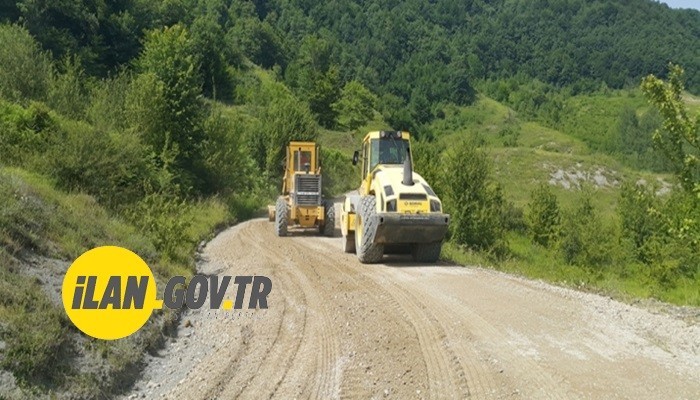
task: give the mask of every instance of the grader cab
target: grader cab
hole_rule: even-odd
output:
[[[276,236],[287,236],[289,227],[315,229],[327,236],[332,236],[335,228],[334,207],[333,202],[323,199],[322,190],[322,178],[320,160],[320,148],[315,142],[298,142],[294,141],[289,143],[286,149],[285,171],[282,186],[282,193],[278,198],[276,204],[268,206],[268,216],[270,221],[274,221]]]

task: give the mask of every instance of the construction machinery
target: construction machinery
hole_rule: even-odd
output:
[[[410,133],[401,131],[379,131],[368,133],[363,139],[361,151],[355,151],[352,162],[354,166],[360,163],[362,180],[357,195],[348,195],[343,204],[341,216],[341,228],[344,252],[355,253],[362,264],[379,262],[385,253],[410,251],[414,260],[421,262],[436,262],[439,258],[443,240],[447,232],[450,216],[443,213],[441,201],[426,180],[413,171],[413,162],[411,154]]]
[[[320,148],[315,142],[302,142],[292,141],[286,147],[285,169],[282,187],[282,193],[278,198],[275,205],[268,206],[268,216],[270,221],[274,221],[275,233],[279,236],[286,236],[289,227],[312,228],[317,229],[319,233],[329,236],[333,236],[335,225],[335,215],[333,202],[323,199],[322,190],[322,180],[320,160]]]

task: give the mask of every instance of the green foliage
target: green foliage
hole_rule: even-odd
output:
[[[65,363],[64,355],[67,342],[67,322],[62,311],[52,305],[38,281],[12,271],[11,267],[4,265],[0,269],[0,318],[3,322],[0,328],[0,338],[5,344],[0,356],[0,367],[9,370],[23,384],[40,379],[58,379],[61,371],[57,366]]]
[[[254,62],[264,68],[271,68],[276,65],[286,66],[287,60],[286,47],[282,36],[268,21],[260,19],[255,10],[253,2],[233,2],[227,12],[227,18],[231,26],[226,35],[227,42],[231,43],[233,50],[246,56]]]
[[[475,148],[469,142],[461,142],[448,151],[443,165],[442,176],[439,187],[446,211],[451,214],[452,220],[450,226],[451,239],[457,243],[477,249],[491,250],[497,253],[503,251],[505,244],[505,230],[503,220],[503,214],[505,203],[500,185],[494,181],[491,175],[491,167],[485,154]]]
[[[390,93],[382,96],[380,100],[380,109],[384,119],[393,129],[414,132],[416,132],[417,123],[414,121],[413,116],[406,104],[404,99]]]
[[[630,106],[626,106],[622,110],[618,119],[616,136],[616,151],[622,155],[621,159],[628,164],[635,167],[649,169],[655,171],[670,171],[671,169],[668,161],[664,158],[662,154],[654,149],[652,137],[654,131],[661,127],[662,122],[659,114],[657,110],[652,108],[639,117],[634,109]]]
[[[247,121],[238,113],[225,113],[220,109],[214,109],[212,113],[204,123],[205,140],[202,146],[203,166],[205,171],[201,174],[204,180],[205,194],[218,194],[226,196],[251,192],[257,184],[255,168],[251,155],[245,151],[246,130],[252,128],[252,124]]]
[[[204,95],[210,98],[231,101],[233,94],[233,79],[227,65],[227,61],[233,58],[230,48],[226,43],[224,30],[217,22],[214,15],[204,15],[195,19],[191,26],[192,46],[197,55],[199,67],[199,74],[202,78]]]
[[[618,213],[620,218],[623,237],[630,239],[634,246],[637,258],[642,262],[647,263],[651,261],[651,250],[660,241],[659,237],[666,236],[667,230],[665,222],[661,213],[662,209],[661,201],[657,198],[653,187],[635,186],[626,183],[622,188],[618,205]]]
[[[372,118],[377,102],[377,97],[358,81],[354,80],[347,83],[343,88],[341,92],[340,98],[336,103],[332,104],[332,108],[336,112],[338,116],[337,120],[339,125],[348,129],[356,129],[365,124]]]
[[[132,98],[130,104],[136,128],[142,135],[144,141],[157,155],[161,164],[167,168],[172,168],[176,182],[182,184],[184,190],[199,183],[191,174],[201,160],[201,143],[203,138],[202,123],[204,116],[204,107],[201,97],[201,79],[198,73],[199,68],[195,52],[187,30],[180,24],[168,28],[148,33],[143,52],[137,62],[142,75],[134,81]]]
[[[86,120],[97,129],[105,132],[118,131],[123,131],[127,129],[129,122],[127,110],[127,97],[131,86],[132,74],[128,73],[120,73],[112,78],[96,81],[89,87],[89,103],[86,109]]]
[[[259,122],[257,127],[249,135],[249,145],[258,168],[266,178],[276,181],[281,178],[283,171],[284,150],[289,141],[294,140],[307,141],[315,141],[318,133],[315,121],[309,109],[290,94],[280,93],[280,96],[276,97],[260,111],[258,118]]]
[[[0,67],[0,97],[15,102],[21,102],[25,103],[30,100],[44,100],[47,94],[49,85],[53,75],[53,69],[49,57],[42,51],[37,43],[24,28],[14,25],[0,24]]]
[[[122,207],[142,197],[155,179],[155,168],[149,154],[138,137],[130,133],[116,134],[99,131],[84,123],[64,122],[61,127],[61,131],[55,143],[46,154],[46,160],[41,162],[40,170],[53,177],[60,188],[70,191],[81,191],[91,194],[103,204],[114,209]]]
[[[334,149],[321,147],[321,156],[323,180],[323,190],[325,196],[330,197],[341,195],[350,190],[355,189],[359,178],[359,174],[357,170],[351,166],[351,158],[339,151]]]
[[[55,124],[49,113],[48,109],[41,103],[32,103],[26,108],[0,101],[0,126],[2,134],[0,138],[0,159],[4,165],[30,165],[48,149],[50,144],[51,133],[56,130]]]
[[[574,264],[585,268],[598,269],[609,264],[613,258],[613,248],[614,232],[608,227],[604,225],[602,219],[591,203],[590,193],[585,193],[579,201],[579,206],[564,214],[561,232],[561,239],[559,243],[559,248],[566,262],[570,264]]]
[[[631,241],[638,260],[644,264],[648,278],[655,284],[659,284],[667,288],[672,287],[684,278],[692,278],[700,272],[698,261],[700,257],[700,229],[695,222],[700,216],[700,202],[691,194],[678,192],[665,199],[660,198],[654,193],[654,188],[628,185],[622,189],[618,211],[620,215],[623,237]]]
[[[654,134],[654,142],[670,160],[683,188],[688,192],[692,192],[700,197],[700,114],[693,118],[682,99],[684,72],[682,68],[670,63],[668,83],[652,75],[645,77],[641,86],[648,99],[659,111],[663,119],[663,131],[657,129]]]
[[[65,58],[60,65],[61,73],[56,74],[51,82],[49,89],[47,104],[56,111],[66,117],[77,119],[83,117],[87,104],[86,88],[83,86],[88,83],[78,59]]]
[[[293,87],[297,89],[301,98],[307,101],[311,110],[321,125],[328,128],[334,127],[337,119],[337,112],[332,105],[339,100],[341,93],[340,71],[337,64],[332,63],[332,47],[328,40],[315,36],[310,35],[305,38],[299,49],[298,55],[287,70],[286,77]]]
[[[0,154],[6,164],[25,167],[42,172],[52,177],[60,188],[70,191],[81,191],[89,193],[111,208],[117,208],[143,196],[145,190],[155,179],[154,168],[149,153],[137,136],[128,133],[112,134],[100,131],[85,123],[71,121],[63,119],[39,103],[34,103],[25,109],[16,106],[0,105],[0,126],[4,127],[5,134],[0,142]]]
[[[188,234],[188,229],[193,224],[190,206],[185,201],[169,195],[158,193],[152,193],[147,195],[128,212],[128,217],[132,223],[153,240],[155,247],[166,261],[183,261],[179,257],[183,248],[191,248],[192,238]]]
[[[550,84],[544,83],[538,80],[532,80],[522,75],[518,75],[509,79],[487,82],[483,85],[486,92],[497,100],[510,105],[517,111],[528,118],[556,125],[560,122],[566,104],[567,93]]]
[[[136,19],[132,13],[137,13],[139,2],[114,2],[79,0],[62,0],[58,1],[36,0],[23,0],[18,2],[19,18],[36,39],[59,60],[67,56],[77,56],[90,74],[102,74],[109,69],[125,63],[135,56],[139,49],[139,35],[146,26]]]
[[[561,217],[558,202],[556,196],[552,191],[549,184],[541,184],[531,195],[531,200],[528,206],[527,220],[528,230],[533,240],[543,246],[549,246],[555,242],[558,238],[561,227]]]
[[[415,172],[419,173],[436,191],[440,185],[443,178],[443,168],[441,167],[442,161],[442,154],[444,150],[438,143],[417,140],[412,140],[412,155]]]

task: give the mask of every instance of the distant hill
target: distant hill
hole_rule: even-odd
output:
[[[557,85],[575,85],[583,90],[604,81],[609,87],[618,88],[628,84],[636,85],[641,77],[650,73],[663,74],[669,60],[684,65],[687,70],[688,87],[696,94],[700,89],[700,11],[671,9],[667,5],[648,0],[454,0],[362,1],[336,0],[324,2],[292,1],[271,1],[260,16],[268,18],[288,38],[297,44],[306,35],[318,33],[339,45],[335,57],[345,74],[358,75],[375,85],[384,85],[407,96],[413,88],[422,86],[421,74],[428,83],[447,65],[450,70],[461,68],[475,78],[495,78],[523,74]]]

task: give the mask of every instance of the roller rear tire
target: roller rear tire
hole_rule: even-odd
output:
[[[375,196],[363,196],[360,200],[360,210],[356,217],[355,238],[355,244],[357,256],[361,263],[376,263],[382,260],[385,245],[374,243],[374,241],[377,229],[376,200]]]

